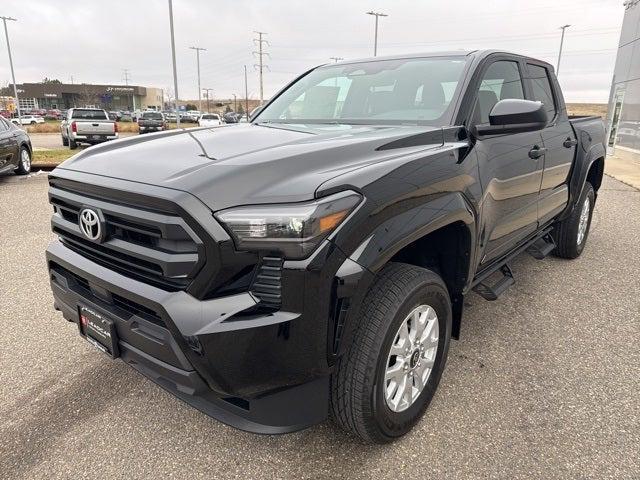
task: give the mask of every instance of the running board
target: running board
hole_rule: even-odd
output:
[[[550,254],[556,247],[555,241],[549,232],[543,236],[539,238],[532,244],[526,250],[530,255],[536,259],[541,260]]]
[[[508,264],[503,264],[499,270],[503,275],[494,285],[489,285],[483,282],[478,283],[473,289],[476,293],[482,296],[485,300],[494,301],[512,285],[515,283],[513,274]]]

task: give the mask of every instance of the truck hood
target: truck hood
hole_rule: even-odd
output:
[[[132,137],[106,143],[87,149],[63,163],[58,169],[75,171],[180,190],[196,196],[214,211],[238,205],[303,201],[312,199],[318,186],[330,179],[359,168],[415,151],[438,147],[443,143],[442,128],[419,126],[293,125],[274,125],[239,124],[222,127],[182,130]]]

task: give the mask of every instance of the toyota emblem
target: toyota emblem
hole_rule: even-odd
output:
[[[84,208],[80,211],[79,218],[79,227],[84,236],[93,241],[100,241],[102,236],[102,223],[99,215],[96,210],[89,208]]]

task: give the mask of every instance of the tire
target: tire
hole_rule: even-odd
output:
[[[363,307],[354,319],[355,329],[353,340],[345,353],[339,360],[331,379],[331,411],[334,421],[343,429],[354,434],[366,443],[388,443],[410,431],[421,418],[433,397],[445,366],[450,341],[452,316],[450,298],[446,287],[440,276],[429,270],[401,263],[389,263],[380,273],[362,302]],[[387,401],[387,387],[394,391],[391,382],[388,387],[384,376],[388,369],[406,363],[412,371],[399,373],[406,379],[417,372],[413,367],[420,368],[420,363],[413,364],[417,352],[420,356],[420,349],[415,349],[405,360],[410,358],[411,362],[398,363],[397,357],[392,356],[391,347],[401,350],[397,345],[401,338],[399,329],[416,308],[424,308],[428,305],[438,317],[430,321],[437,323],[438,339],[432,339],[434,345],[423,354],[430,352],[433,365],[422,390],[417,389],[416,398],[402,409],[391,407],[393,399]],[[430,361],[422,358],[426,371]],[[429,332],[436,332],[434,324]],[[409,390],[411,396],[414,383]]]
[[[563,220],[557,223],[552,231],[552,235],[556,243],[556,247],[553,253],[558,257],[570,259],[574,259],[581,255],[586,243],[592,218],[595,201],[595,193],[592,185],[587,181],[571,215]],[[586,229],[580,234],[581,217],[587,204],[588,201],[588,211],[584,220],[587,223],[582,226]]]
[[[74,150],[78,148],[78,143],[70,138],[68,138],[68,143],[70,150]]]
[[[67,137],[61,136],[62,140],[62,145],[66,147],[67,146],[69,146],[69,142]]]
[[[31,153],[28,148],[24,147],[20,147],[20,154],[18,166],[15,170],[15,173],[19,175],[25,175],[31,172]]]

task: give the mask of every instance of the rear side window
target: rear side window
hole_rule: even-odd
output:
[[[100,120],[108,120],[106,112],[102,110],[80,109],[74,109],[72,115],[72,119],[77,119]]]
[[[484,74],[478,92],[474,113],[474,123],[479,124],[485,124],[489,123],[489,113],[498,101],[508,99],[524,99],[524,93],[522,81],[517,61],[497,61],[490,65]]]
[[[556,108],[555,103],[547,69],[538,65],[528,64],[527,67],[529,71],[533,92],[534,100],[542,102],[548,115],[548,119],[551,120],[556,116]]]

